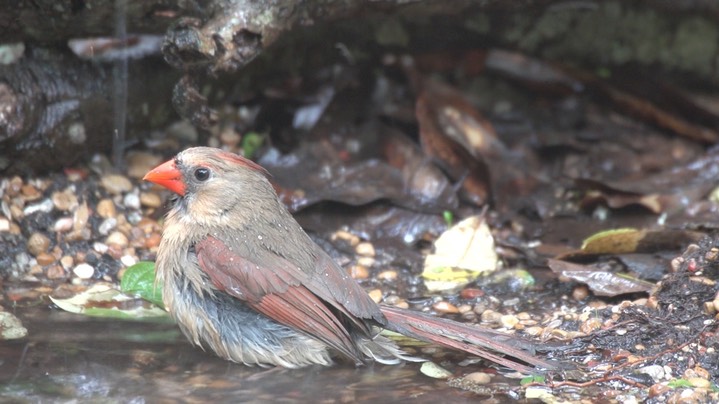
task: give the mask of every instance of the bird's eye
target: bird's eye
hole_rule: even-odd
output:
[[[202,167],[201,168],[197,168],[194,172],[194,174],[195,178],[199,181],[206,181],[210,176],[210,170],[206,168]]]

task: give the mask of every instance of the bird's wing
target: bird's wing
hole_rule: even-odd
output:
[[[213,237],[209,236],[194,245],[200,268],[206,273],[215,287],[243,301],[257,311],[278,322],[316,338],[326,343],[356,361],[361,361],[363,356],[357,349],[348,329],[347,319],[358,326],[364,332],[368,332],[370,326],[364,321],[348,311],[344,302],[337,301],[329,289],[333,285],[327,285],[315,275],[308,275],[288,261],[277,255],[273,256],[272,260],[260,259],[254,262],[228,247],[225,243]],[[351,298],[352,294],[343,293],[346,298]],[[353,280],[349,279],[355,287],[360,288]],[[334,285],[340,288],[344,285]]]

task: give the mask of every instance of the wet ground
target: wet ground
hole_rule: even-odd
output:
[[[227,362],[190,346],[173,323],[166,321],[124,321],[90,318],[43,307],[17,309],[16,313],[30,331],[26,339],[0,342],[0,401],[5,402],[71,402],[78,400],[85,402],[151,403],[166,402],[316,402],[320,403],[379,402],[475,402],[482,396],[450,387],[443,381],[436,381],[418,373],[419,364],[408,363],[400,366],[373,365],[357,368],[353,364],[340,363],[331,368],[315,367],[293,370],[251,368]]]

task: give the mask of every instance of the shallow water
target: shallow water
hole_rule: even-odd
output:
[[[190,345],[170,321],[127,321],[93,318],[41,307],[30,308],[18,308],[14,314],[20,318],[29,332],[26,338],[13,341],[0,341],[0,401],[5,402],[97,402],[150,403],[179,402],[367,402],[474,402],[483,397],[448,386],[446,381],[428,378],[419,372],[419,364],[409,363],[397,366],[374,365],[356,368],[353,364],[339,363],[330,368],[314,367],[297,370],[251,368],[222,360]]]

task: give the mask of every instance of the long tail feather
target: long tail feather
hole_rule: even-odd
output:
[[[535,347],[531,342],[518,337],[500,333],[496,331],[433,316],[418,312],[386,306],[381,306],[381,310],[388,320],[387,329],[420,340],[463,351],[483,358],[523,373],[530,373],[537,370],[506,357],[498,355],[497,353],[506,355],[542,369],[549,370],[557,368],[557,364],[541,359],[534,355]]]

